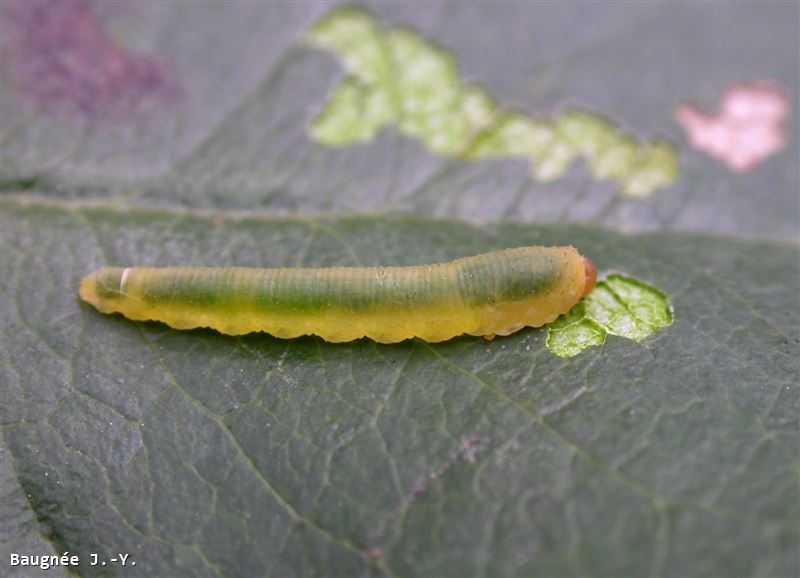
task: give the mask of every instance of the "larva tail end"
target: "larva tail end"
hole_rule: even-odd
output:
[[[584,267],[584,288],[581,297],[584,298],[593,290],[596,284],[597,272],[596,267],[590,259],[583,257]]]
[[[92,305],[97,308],[99,301],[96,289],[97,279],[97,271],[91,274],[86,276],[80,281],[79,294],[82,300]]]
[[[115,310],[111,308],[111,304],[122,296],[122,284],[125,274],[125,269],[114,267],[104,267],[83,278],[80,283],[79,294],[82,299],[104,313]]]

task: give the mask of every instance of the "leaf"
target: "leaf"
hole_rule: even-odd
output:
[[[2,488],[2,520],[0,524],[0,548],[2,549],[4,576],[22,576],[29,575],[28,568],[20,567],[9,567],[11,554],[35,552],[40,555],[51,556],[59,556],[63,553],[54,550],[58,545],[58,535],[43,536],[40,532],[37,521],[31,508],[30,496],[26,495],[15,476],[14,458],[3,443],[0,447],[0,488]],[[60,567],[48,568],[51,576],[68,576]],[[49,504],[37,503],[38,508],[46,509]]]
[[[261,576],[798,575],[798,336],[797,139],[749,175],[736,175],[689,148],[671,114],[684,99],[708,109],[731,82],[768,77],[786,87],[797,86],[795,7],[691,4],[437,4],[377,3],[371,8],[382,28],[405,27],[453,56],[465,82],[480,85],[502,106],[550,119],[571,104],[591,106],[641,142],[663,138],[681,150],[680,180],[642,200],[622,199],[576,164],[555,184],[533,182],[527,161],[442,158],[389,126],[367,143],[335,149],[309,140],[308,129],[344,76],[336,59],[299,41],[333,4],[248,4],[146,3],[119,10],[91,2],[63,4],[83,7],[86,30],[141,58],[166,60],[186,92],[175,105],[159,101],[141,117],[111,121],[43,109],[4,71],[0,125],[0,312],[2,405],[1,575]],[[546,349],[547,329],[527,330],[488,342],[468,337],[437,345],[414,341],[384,347],[366,341],[333,346],[312,338],[284,342],[259,334],[234,339],[209,331],[184,332],[100,314],[78,301],[77,280],[102,264],[295,266],[417,263],[452,258],[517,244],[574,244],[597,263],[602,276],[623,275],[664,291],[674,307],[675,323],[639,343],[614,337],[567,360]],[[9,553],[80,555],[79,568],[9,568]],[[89,567],[90,552],[109,557],[128,552],[137,566]]]
[[[631,231],[670,229],[711,234],[744,235],[797,240],[800,180],[795,167],[800,140],[791,138],[786,150],[748,176],[735,175],[711,159],[690,151],[682,130],[673,120],[674,107],[686,100],[711,109],[731,82],[767,77],[786,87],[797,86],[795,9],[789,5],[756,12],[745,5],[726,6],[723,16],[709,4],[675,7],[672,3],[589,7],[521,4],[498,9],[440,4],[420,11],[399,3],[378,3],[372,8],[383,27],[405,26],[455,57],[464,78],[484,86],[497,103],[550,119],[567,105],[590,107],[641,141],[666,140],[681,150],[681,176],[672,186],[655,191],[646,201],[616,195],[613,184],[592,179],[579,162],[562,179],[548,184],[531,180],[528,161],[496,159],[467,161],[439,156],[389,128],[370,145],[333,148],[311,141],[307,131],[342,78],[342,66],[329,54],[305,46],[301,39],[332,5],[283,3],[267,7],[247,2],[233,10],[222,5],[197,7],[188,2],[139,6],[131,15],[117,14],[110,23],[128,33],[126,46],[169,60],[179,72],[187,94],[178,106],[157,108],[145,122],[83,123],[70,119],[58,122],[14,93],[12,82],[2,82],[4,122],[0,126],[0,187],[10,191],[21,185],[60,198],[118,199],[147,206],[172,205],[208,209],[326,212],[400,212],[481,222],[579,222]],[[154,36],[146,23],[158,22],[164,32]]]
[[[790,546],[797,538],[796,416],[798,408],[797,311],[773,308],[797,297],[799,275],[795,248],[763,242],[723,240],[666,233],[633,237],[593,228],[512,226],[476,227],[454,222],[407,217],[291,218],[228,215],[222,223],[209,214],[7,197],[3,203],[4,433],[20,479],[33,504],[57,503],[36,513],[73,553],[128,551],[147,574],[492,574],[641,574],[726,572],[790,574],[795,563]],[[678,314],[672,327],[641,344],[614,339],[569,361],[553,357],[544,346],[546,330],[529,330],[489,342],[468,337],[437,345],[414,341],[387,347],[364,341],[332,346],[312,337],[286,342],[258,334],[237,339],[206,331],[181,332],[101,314],[79,303],[76,292],[80,276],[104,264],[278,266],[422,262],[541,242],[574,243],[604,270],[623,269],[667,291]]]
[[[570,312],[548,326],[547,347],[556,354],[564,358],[572,357],[589,347],[603,344],[608,334],[624,337],[636,341],[642,341],[659,330],[672,324],[673,320],[673,312],[668,297],[658,290],[636,280],[619,275],[611,275],[606,280],[599,282],[590,295]]]
[[[453,57],[406,29],[383,30],[370,14],[361,10],[345,9],[329,14],[308,33],[307,40],[311,45],[335,54],[351,74],[334,90],[329,103],[310,127],[310,134],[315,140],[335,147],[372,140],[383,127],[395,124],[402,134],[420,139],[431,150],[442,155],[476,159],[508,156],[526,158],[532,163],[532,177],[547,181],[563,177],[576,158],[584,156],[593,178],[619,180],[623,195],[646,198],[653,190],[672,184],[679,172],[676,152],[666,143],[640,144],[597,115],[570,109],[549,123],[502,109],[480,88],[463,83]]]

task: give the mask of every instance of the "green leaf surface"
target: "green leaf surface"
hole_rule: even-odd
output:
[[[8,190],[20,184],[60,197],[121,198],[142,204],[251,210],[334,212],[397,211],[476,221],[581,222],[629,230],[677,229],[685,231],[795,239],[800,222],[798,139],[790,137],[788,147],[749,175],[732,174],[720,163],[690,149],[686,137],[672,118],[675,108],[686,100],[713,111],[727,88],[737,82],[770,79],[790,89],[800,84],[796,55],[800,50],[795,7],[789,3],[738,2],[720,9],[706,2],[677,7],[672,3],[543,3],[539,4],[435,3],[423,10],[402,2],[364,3],[385,27],[406,26],[455,57],[464,80],[482,85],[499,104],[532,115],[552,118],[569,106],[591,109],[642,141],[664,139],[680,148],[681,178],[644,200],[621,198],[614,183],[595,180],[579,162],[562,179],[548,184],[531,180],[529,161],[494,159],[466,161],[439,156],[389,128],[371,144],[335,149],[309,139],[308,129],[346,73],[334,56],[305,46],[304,36],[336,3],[243,3],[232,9],[221,3],[156,2],[113,17],[122,45],[138,53],[159,55],[174,65],[186,94],[178,106],[156,110],[144,123],[83,124],[69,120],[56,122],[15,93],[12,82],[0,82],[4,121],[0,127],[0,185]],[[786,133],[799,134],[798,114],[792,114]],[[791,91],[791,109],[797,110],[798,91]]]
[[[660,291],[641,282],[621,275],[611,275],[607,279],[600,281],[590,295],[569,312],[548,326],[547,347],[557,355],[564,357],[573,357],[587,348],[605,343],[606,335],[614,335],[641,342],[658,331],[673,324],[674,315],[668,297]]]
[[[481,87],[464,83],[454,57],[406,28],[384,30],[371,14],[363,10],[343,9],[332,13],[316,24],[306,36],[308,44],[336,55],[350,74],[334,91],[329,102],[309,129],[313,139],[334,147],[370,141],[386,126],[396,125],[401,134],[419,139],[431,150],[440,155],[470,159],[520,157],[530,161],[532,177],[547,182],[563,177],[576,159],[583,158],[593,178],[618,181],[623,195],[646,198],[653,190],[674,183],[679,171],[676,150],[664,143],[648,144],[638,143],[601,116],[570,109],[549,121],[502,109]]]
[[[500,225],[489,227],[411,217],[279,218],[228,215],[221,223],[213,214],[86,205],[11,197],[3,202],[4,433],[20,482],[43,525],[73,552],[131,550],[145,574],[455,575],[725,573],[789,575],[796,569],[797,507],[797,309],[774,307],[794,300],[800,290],[796,249],[771,243],[668,234],[629,236],[593,228]],[[593,256],[601,270],[622,270],[664,289],[677,310],[674,326],[641,344],[612,339],[572,360],[560,360],[545,349],[546,330],[528,330],[490,342],[468,337],[437,345],[414,341],[387,347],[364,341],[332,346],[314,338],[283,341],[259,334],[236,339],[207,331],[178,332],[162,326],[103,315],[80,303],[75,292],[80,276],[104,264],[281,266],[423,262],[525,244],[570,242]]]
[[[168,59],[180,76],[184,99],[131,123],[70,119],[40,109],[6,76],[0,84],[0,317],[2,348],[0,567],[1,575],[260,576],[656,576],[797,576],[800,514],[800,354],[797,139],[750,174],[738,175],[692,149],[671,119],[674,108],[686,99],[712,110],[728,85],[766,78],[790,88],[798,86],[798,8],[790,4],[558,3],[365,3],[384,28],[407,27],[452,54],[466,83],[481,85],[501,105],[550,119],[572,105],[599,112],[642,142],[664,138],[679,149],[682,171],[678,181],[639,200],[619,198],[613,184],[596,181],[579,162],[554,184],[532,181],[525,160],[443,158],[389,127],[367,143],[334,149],[309,139],[308,130],[346,74],[334,57],[302,45],[301,38],[335,3],[216,3],[152,2],[108,13],[103,24],[124,49]],[[612,336],[569,360],[547,350],[548,329],[530,329],[489,342],[473,338],[380,346],[364,340],[335,346],[311,337],[286,342],[259,334],[236,338],[101,315],[77,298],[78,279],[102,265],[295,266],[410,264],[444,260],[522,244],[572,244],[595,261],[602,278],[632,278],[664,292],[674,308],[674,324],[637,342]],[[68,551],[84,560],[79,568],[9,568],[10,552],[57,556]],[[90,568],[89,554],[129,553],[137,566]],[[797,135],[797,92],[787,132]]]

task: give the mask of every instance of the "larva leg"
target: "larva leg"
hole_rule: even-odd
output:
[[[485,334],[487,335],[483,335],[483,337],[486,341],[490,341],[494,339],[496,335],[494,334]]]

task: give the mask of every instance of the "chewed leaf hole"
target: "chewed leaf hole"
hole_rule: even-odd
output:
[[[619,336],[639,342],[673,323],[673,310],[668,298],[662,291],[635,279],[615,274],[598,283],[593,292],[583,301],[548,327],[547,347],[559,357],[570,358],[593,346],[602,345],[608,335]]]
[[[346,9],[333,12],[315,25],[304,39],[312,46],[334,54],[349,74],[333,90],[324,108],[311,125],[309,134],[313,140],[335,148],[371,141],[382,129],[392,126],[406,136],[420,140],[432,153],[469,160],[504,158],[524,158],[531,164],[531,177],[539,181],[551,181],[562,177],[578,159],[583,159],[594,178],[615,181],[624,195],[641,198],[675,181],[679,171],[677,156],[673,147],[664,142],[641,142],[598,114],[570,109],[548,120],[502,107],[480,86],[464,82],[455,57],[410,30],[402,28],[385,29],[369,14],[361,10]]]

